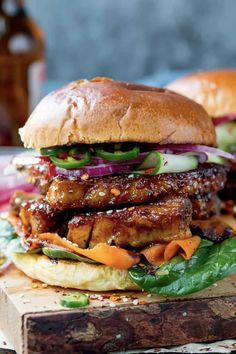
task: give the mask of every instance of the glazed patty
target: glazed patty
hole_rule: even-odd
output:
[[[78,210],[61,211],[53,209],[45,200],[39,200],[24,202],[20,212],[20,217],[23,223],[26,234],[35,236],[40,233],[57,231],[62,237],[68,237],[71,241],[77,243],[81,248],[92,247],[99,242],[106,242],[124,247],[141,247],[153,242],[166,241],[176,238],[185,237],[192,219],[192,215],[198,219],[208,219],[210,216],[218,214],[218,208],[216,207],[218,199],[216,195],[209,195],[201,197],[195,198],[191,200],[182,196],[177,196],[165,198],[159,202],[142,205],[132,206],[111,210],[85,213]],[[12,200],[13,211],[14,209],[14,200]],[[16,200],[20,196],[16,193]],[[24,201],[27,198],[23,196]]]
[[[47,192],[46,199],[51,206],[56,209],[63,210],[77,208],[105,209],[115,205],[141,204],[150,202],[154,202],[164,197],[177,194],[192,197],[216,192],[223,189],[226,179],[227,168],[221,165],[211,164],[205,164],[195,170],[179,173],[171,173],[161,174],[154,176],[138,176],[134,177],[122,176],[112,176],[100,178],[92,178],[85,181],[78,179],[65,179],[57,177],[53,179]]]
[[[81,216],[86,215],[86,212],[74,209],[72,210],[62,211],[52,208],[48,202],[38,196],[35,200],[32,200],[32,193],[16,192],[11,199],[11,209],[18,214],[20,213],[20,216],[29,233],[37,234],[54,230],[59,228],[64,236],[64,230],[67,229],[67,222],[75,215],[81,214]],[[190,207],[192,212],[192,220],[196,219],[203,220],[215,215],[218,215],[220,210],[220,201],[216,194],[211,194],[201,196],[196,196],[191,198],[191,203]],[[128,210],[134,206],[129,207],[123,210]],[[20,203],[21,208],[18,207]]]
[[[28,236],[51,231],[57,231],[62,236],[67,237],[72,241],[77,243],[81,248],[91,247],[100,242],[107,242],[121,246],[129,246],[138,247],[151,242],[161,240],[168,240],[176,237],[175,235],[187,230],[192,219],[192,208],[191,201],[185,197],[178,196],[166,199],[160,202],[155,203],[99,212],[83,213],[77,211],[61,212],[54,209],[45,201],[29,201],[23,205],[19,214]]]
[[[128,208],[89,213],[85,215],[78,214],[72,218],[68,225],[68,233],[67,238],[78,245],[83,248],[92,247],[101,242],[122,247],[133,247],[137,248],[146,246],[152,243],[159,242],[168,242],[172,240],[189,237],[189,225],[191,221],[191,203],[189,199],[184,197],[178,196],[179,197],[168,198],[160,202],[145,205],[133,206]]]
[[[20,218],[22,222],[25,227],[25,232],[29,235],[36,235],[40,233],[49,232],[56,229],[60,223],[60,225],[64,223],[66,219],[65,217],[65,213],[61,213],[51,207],[48,203],[41,199],[41,200],[28,201],[23,203],[19,213]],[[15,211],[14,204],[14,200],[12,200],[12,210]]]
[[[202,195],[198,195],[191,198],[192,206],[192,219],[194,220],[199,219],[201,220],[208,219],[213,216],[218,215],[220,214],[221,202],[217,194],[215,193],[208,193],[210,194]]]

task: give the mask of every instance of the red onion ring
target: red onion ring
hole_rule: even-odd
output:
[[[230,160],[234,160],[236,159],[234,155],[217,148],[207,146],[203,145],[187,144],[165,144],[161,145],[157,144],[150,144],[152,148],[162,152],[172,151],[174,153],[184,153],[188,152],[197,153],[207,153],[214,154],[218,156],[223,157]]]
[[[217,126],[222,124],[226,122],[236,120],[236,112],[234,112],[226,115],[215,117],[212,118],[213,122],[214,125]]]
[[[102,176],[111,175],[119,173],[132,173],[132,171],[129,165],[117,164],[100,164],[102,165],[92,166],[86,166],[79,169],[69,170],[65,169],[55,166],[54,174],[52,175],[56,175],[64,177],[80,177],[87,174],[91,177],[97,177]]]

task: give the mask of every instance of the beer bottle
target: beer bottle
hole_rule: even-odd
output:
[[[42,83],[45,77],[44,58],[44,45],[43,34],[38,26],[27,14],[22,0],[0,0],[0,145],[19,145],[20,141],[18,133],[18,128],[22,126],[30,113],[40,98]]]

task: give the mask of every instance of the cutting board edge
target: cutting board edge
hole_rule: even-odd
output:
[[[185,344],[193,342],[207,342],[211,341],[236,338],[236,316],[230,316],[229,311],[229,307],[236,314],[236,296],[223,297],[218,298],[177,301],[150,304],[128,307],[128,305],[124,305],[111,310],[106,308],[94,309],[82,309],[75,311],[60,311],[35,314],[24,314],[25,319],[24,336],[28,339],[25,343],[25,350],[21,354],[32,354],[40,349],[40,344],[39,337],[43,338],[46,332],[47,339],[49,326],[56,327],[56,337],[53,342],[54,329],[47,353],[53,353],[49,350],[53,344],[58,346],[58,339],[60,342],[59,347],[56,347],[57,352],[61,347],[68,351],[68,345],[78,353],[78,344],[80,349],[96,351],[100,352],[104,351],[113,351],[122,349],[141,349],[155,347],[177,345]],[[179,325],[184,328],[190,321],[195,321],[195,324],[200,326],[199,311],[203,310],[204,331],[198,331],[197,335],[187,334],[183,332],[179,332],[178,340],[174,341],[167,336],[163,337],[163,333],[166,332],[165,328],[169,326],[169,320],[164,323],[165,319],[165,311],[169,312],[170,317],[176,318],[175,313],[182,314]],[[155,321],[158,316],[162,316],[159,319],[163,322],[161,328],[162,335],[149,338],[144,335],[148,333],[148,323],[152,323],[155,328],[159,328]],[[88,348],[89,336],[92,335],[88,331],[89,326],[94,329],[96,338],[96,324],[99,329],[103,329],[103,344],[100,339],[93,341]],[[125,328],[125,332],[134,332],[132,339],[126,335],[126,340],[120,342],[120,325]],[[116,322],[117,332],[110,335],[106,330],[107,323],[111,325]],[[64,339],[64,343],[61,334],[65,330],[66,336],[75,344],[66,344]],[[67,317],[60,320],[61,330],[58,332],[57,324],[59,316]],[[68,326],[70,322],[74,324],[71,333],[67,334]],[[126,319],[131,317],[132,330],[126,324]],[[144,331],[140,330],[140,319],[144,320]],[[86,318],[87,325],[83,326],[80,315]],[[80,339],[83,335],[83,341],[74,342],[76,334]],[[214,307],[216,311],[219,306],[222,308],[217,313],[212,314]],[[217,336],[213,330],[218,327],[220,328]],[[46,326],[45,333],[39,331]],[[111,316],[103,316],[110,311]],[[31,347],[32,341],[37,346]],[[106,326],[102,323],[105,318]],[[190,316],[189,320],[186,316]],[[119,320],[117,323],[117,316]]]

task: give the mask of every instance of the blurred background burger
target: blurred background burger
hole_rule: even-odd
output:
[[[186,96],[194,100],[203,106],[211,117],[215,126],[217,137],[217,143],[220,148],[231,153],[235,154],[236,150],[236,70],[232,69],[216,69],[218,70],[201,71],[193,73],[178,79],[167,86],[170,89]],[[236,165],[234,161],[229,164],[230,168],[230,171],[228,175],[226,187],[220,194],[221,198],[225,200],[232,200],[235,204],[236,200]],[[231,204],[232,203],[227,203],[229,209]]]

